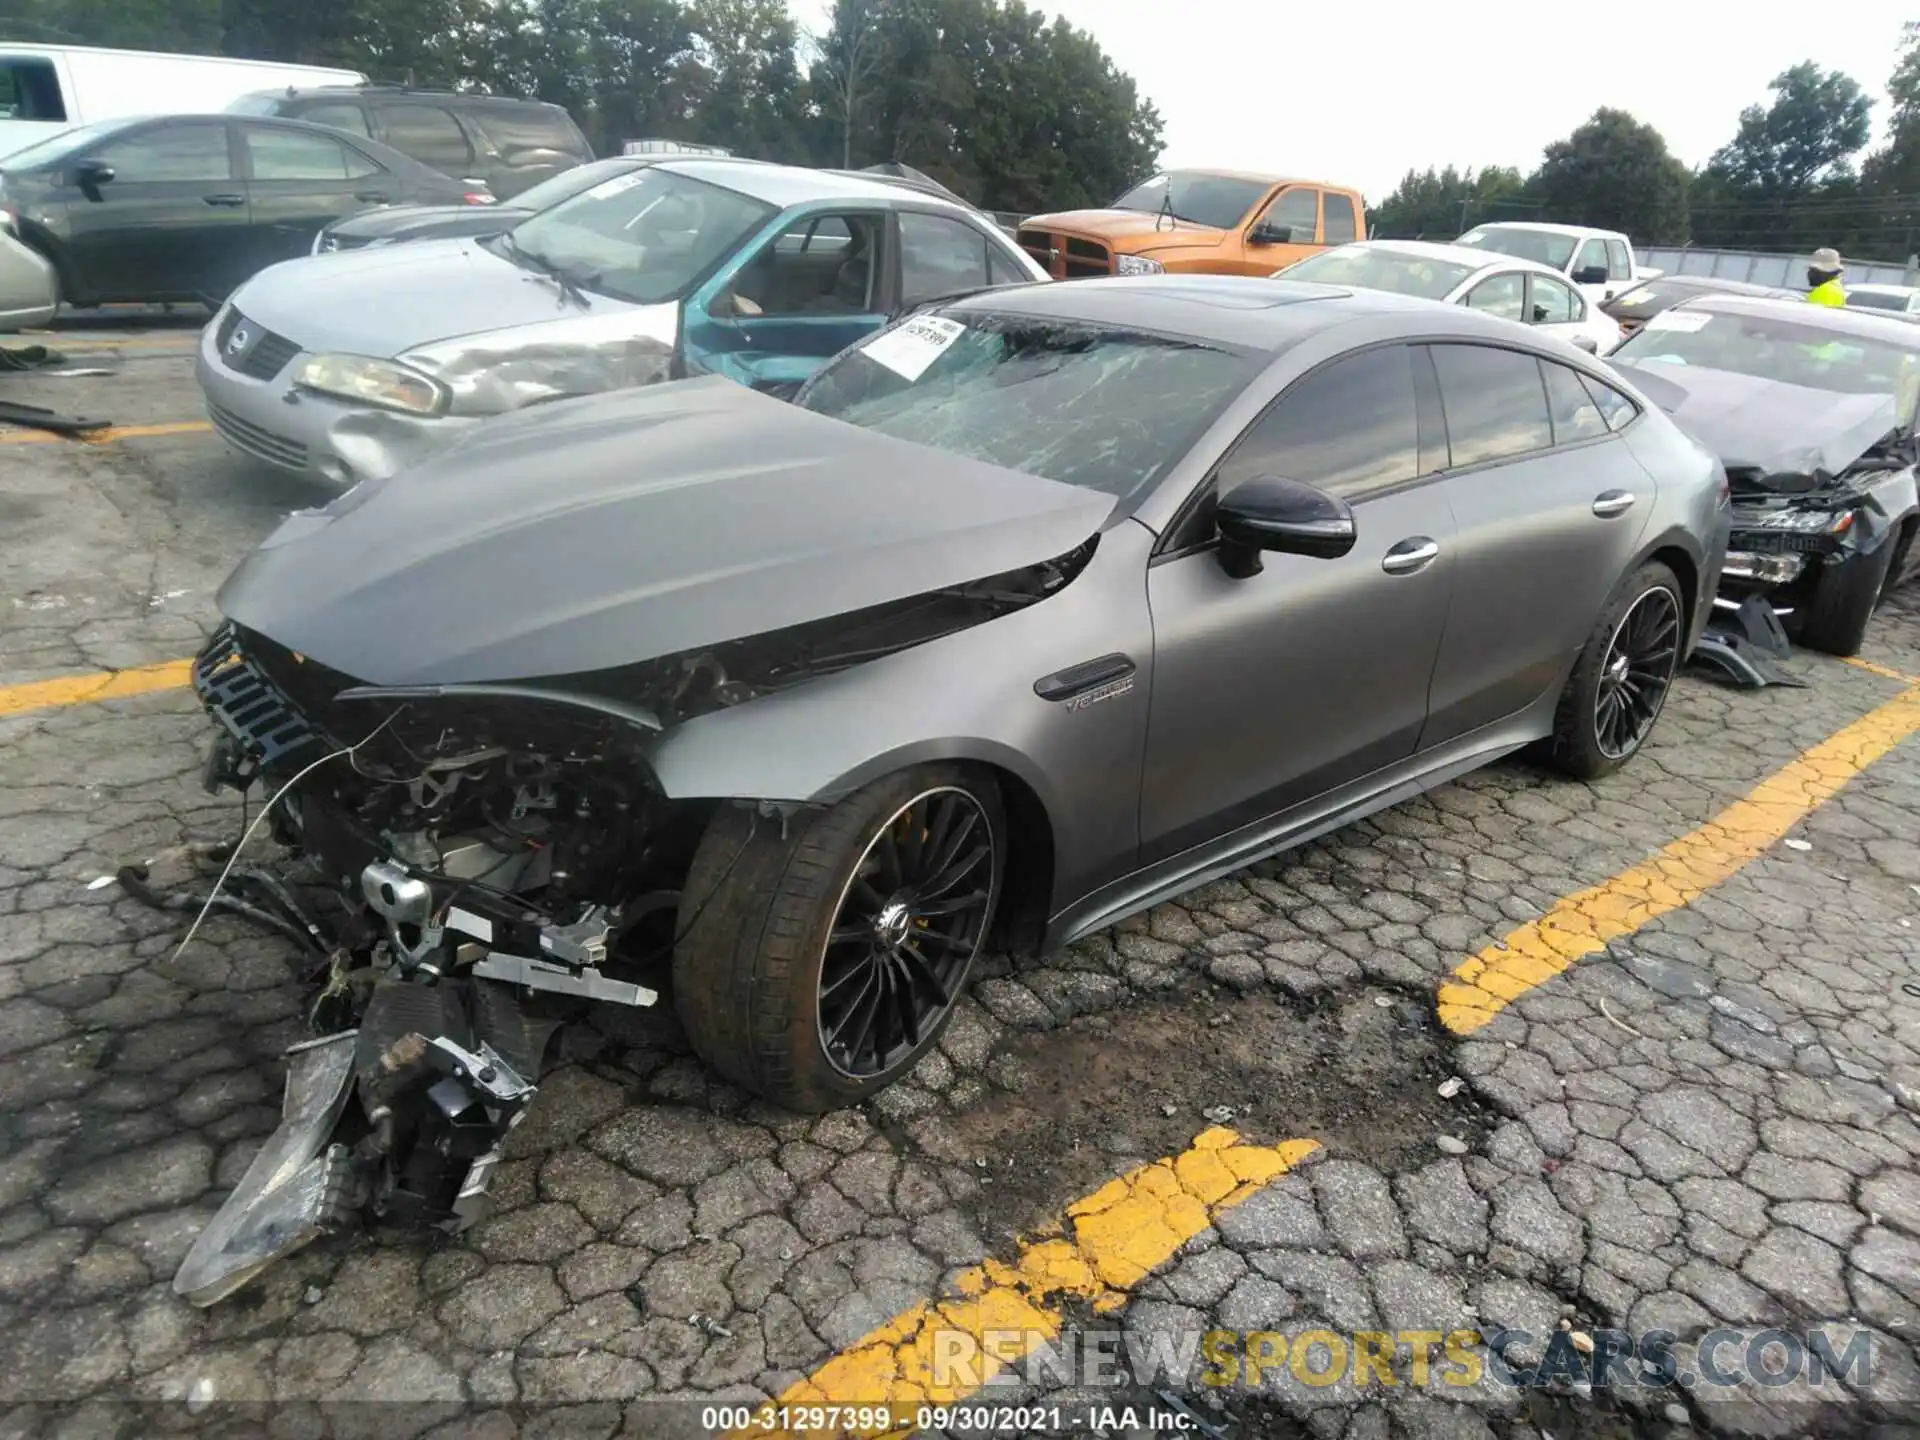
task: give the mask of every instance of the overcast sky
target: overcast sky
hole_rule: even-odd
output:
[[[1876,141],[1886,133],[1885,92],[1903,20],[1920,17],[1920,5],[1891,0],[1771,8],[1682,0],[1655,6],[1485,0],[1466,6],[1391,3],[1276,4],[1269,0],[1050,0],[1037,6],[1089,31],[1157,106],[1165,122],[1164,165],[1244,168],[1356,185],[1373,202],[1385,197],[1409,167],[1504,164],[1531,170],[1546,144],[1567,134],[1602,104],[1622,108],[1659,129],[1681,161],[1695,167],[1732,136],[1741,108],[1764,98],[1768,80],[1801,59],[1850,73],[1873,97]],[[830,7],[826,0],[789,0],[803,27],[819,27]]]

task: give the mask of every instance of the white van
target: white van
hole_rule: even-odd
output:
[[[359,71],[205,56],[0,41],[0,158],[77,125],[135,115],[216,112],[244,93],[283,86],[362,85],[368,78]]]

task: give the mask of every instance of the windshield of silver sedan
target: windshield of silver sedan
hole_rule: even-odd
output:
[[[750,233],[777,212],[774,207],[741,194],[657,167],[615,176],[524,220],[506,235],[482,243],[525,268],[559,276],[567,282],[634,303],[653,304],[680,298]]]
[[[1113,327],[946,309],[922,314],[865,342],[819,373],[795,399],[802,407],[949,453],[1121,497],[1154,481],[1184,455],[1201,428],[1258,373],[1255,358],[1200,342]]]
[[[1480,268],[1407,252],[1362,245],[1338,247],[1307,258],[1276,273],[1275,278],[1405,294],[1435,300],[1443,299]]]

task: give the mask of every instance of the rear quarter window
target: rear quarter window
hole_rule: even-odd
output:
[[[583,139],[565,112],[534,105],[518,106],[501,105],[478,107],[465,111],[466,119],[480,130],[503,153],[524,150],[552,151],[575,156],[585,155]]]
[[[40,57],[0,58],[0,120],[8,119],[42,122],[65,122],[68,117],[57,71],[51,59]]]

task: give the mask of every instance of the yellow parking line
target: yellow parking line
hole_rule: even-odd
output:
[[[38,710],[122,698],[178,688],[189,683],[192,661],[183,659],[123,670],[64,677],[0,688],[0,718]]]
[[[113,427],[76,435],[64,435],[46,431],[22,430],[0,433],[0,445],[17,445],[55,443],[71,440],[92,444],[107,444],[126,439],[204,433],[211,432],[211,423],[204,421],[188,421],[135,426]]]
[[[1314,1140],[1291,1140],[1270,1147],[1247,1144],[1231,1129],[1215,1127],[1201,1133],[1183,1154],[1136,1168],[1067,1208],[1070,1233],[1058,1226],[1025,1243],[1012,1263],[990,1260],[958,1277],[959,1298],[917,1304],[835,1355],[780,1396],[767,1414],[781,1432],[779,1407],[887,1408],[890,1424],[828,1426],[827,1433],[886,1433],[897,1427],[913,1428],[916,1405],[961,1402],[1008,1366],[1061,1333],[1065,1300],[1085,1300],[1098,1312],[1123,1306],[1127,1292],[1230,1207],[1237,1205],[1319,1148]],[[756,1425],[736,1432],[741,1437],[768,1433]]]
[[[1657,917],[1689,903],[1757,858],[1862,770],[1920,729],[1920,686],[1904,692],[1812,747],[1702,826],[1668,844],[1653,857],[1596,886],[1559,900],[1546,914],[1462,963],[1438,989],[1437,1004],[1440,1021],[1454,1034],[1473,1034],[1519,997]]]

